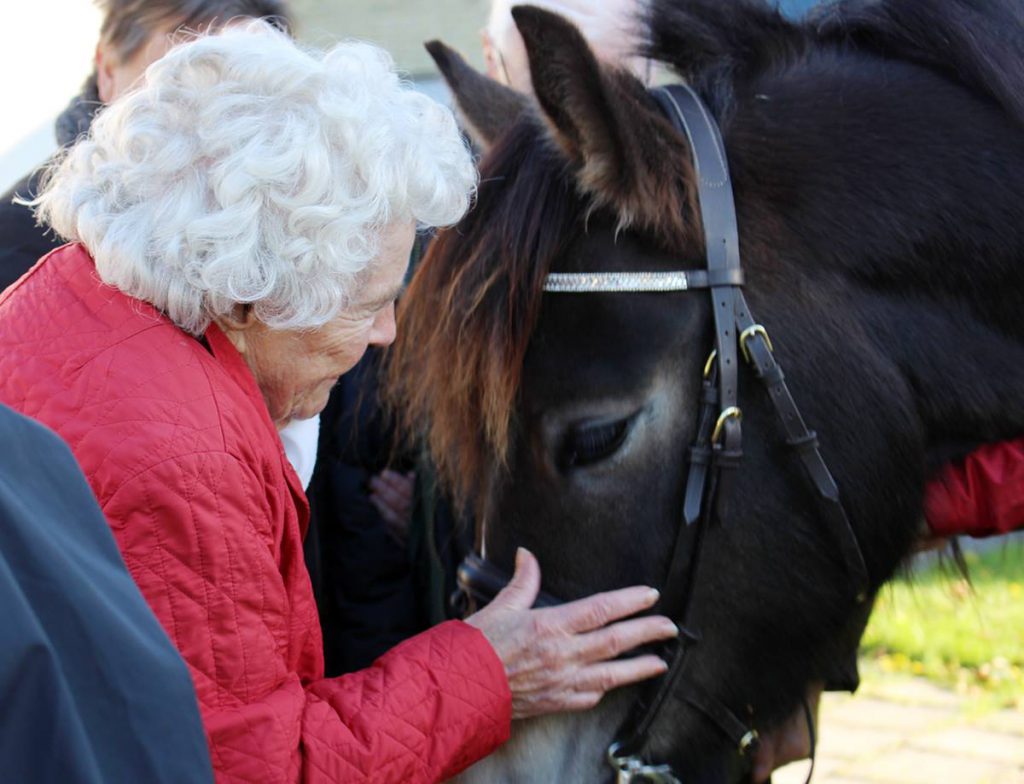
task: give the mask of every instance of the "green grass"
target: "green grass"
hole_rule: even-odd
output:
[[[953,567],[933,565],[920,569],[907,578],[899,578],[882,590],[862,643],[862,656],[870,669],[918,675],[951,686],[971,697],[975,708],[1024,707],[1024,543],[1016,541],[984,554],[966,553],[971,583],[964,580]]]

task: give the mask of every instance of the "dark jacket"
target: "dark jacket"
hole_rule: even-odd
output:
[[[25,176],[0,197],[0,291],[8,287],[51,250],[64,242],[53,233],[37,225],[32,210],[13,201],[15,197],[30,199],[38,194],[42,166]],[[55,130],[58,143],[61,147],[67,146],[82,134],[87,133],[92,120],[100,106],[95,74],[86,81],[80,94],[75,97],[56,121]]]
[[[195,783],[213,781],[205,736],[189,672],[142,597],[124,565],[109,528],[69,448],[45,427],[0,405],[0,686],[4,716],[0,742],[0,765],[3,781],[69,784],[115,782]]]
[[[327,407],[322,413],[316,468],[307,493],[311,507],[311,523],[306,542],[306,557],[318,599],[325,650],[325,669],[328,676],[361,669],[396,644],[427,627],[418,609],[408,549],[391,538],[380,516],[369,500],[368,479],[390,465],[391,438],[382,421],[377,402],[377,373],[380,353],[372,347],[357,366],[343,376],[333,391]]]

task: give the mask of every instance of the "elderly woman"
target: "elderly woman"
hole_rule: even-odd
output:
[[[336,679],[324,679],[319,625],[301,549],[308,511],[300,482],[283,455],[277,428],[322,410],[331,387],[371,344],[388,344],[395,334],[393,302],[401,286],[416,225],[450,225],[466,210],[476,175],[449,111],[402,86],[383,51],[353,42],[322,53],[300,51],[286,36],[258,24],[185,43],[148,69],[144,86],[113,103],[52,171],[38,201],[39,215],[72,243],[51,253],[0,298],[0,400],[54,428],[68,442],[90,481],[133,578],[189,666],[204,719],[215,771],[220,781],[435,781],[451,775],[494,749],[508,734],[510,718],[592,706],[608,689],[665,671],[657,657],[618,658],[624,650],[677,633],[669,620],[655,616],[619,621],[652,606],[657,593],[641,586],[550,609],[530,610],[541,579],[536,561],[523,550],[514,581],[489,607],[463,622],[446,623],[397,647],[366,670]]]

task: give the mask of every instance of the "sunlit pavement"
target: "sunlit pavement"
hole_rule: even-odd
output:
[[[866,677],[857,696],[830,694],[823,697],[819,748],[813,781],[817,784],[1024,784],[1024,711],[1006,709],[972,717],[965,698],[923,679],[891,675]],[[804,784],[809,764],[805,762],[788,766],[773,775],[773,784]]]

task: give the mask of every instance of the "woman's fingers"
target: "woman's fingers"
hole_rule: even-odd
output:
[[[590,665],[580,671],[574,684],[574,690],[581,693],[604,693],[620,687],[662,675],[667,671],[669,665],[662,659],[653,655],[643,655],[638,657],[613,661]]]
[[[588,632],[602,627],[614,621],[631,616],[648,609],[656,603],[660,593],[651,587],[635,586],[597,594],[545,611],[558,617],[557,623],[563,624],[568,631],[575,633]]]
[[[598,630],[579,635],[575,638],[578,646],[578,652],[581,659],[588,662],[612,659],[641,646],[656,641],[673,639],[678,636],[678,627],[670,620],[662,616],[648,616],[619,622]]]
[[[372,494],[377,496],[394,508],[410,507],[414,489],[414,477],[410,475],[403,475],[387,470],[371,478],[369,484]]]
[[[415,472],[409,472],[404,474],[393,471],[389,469],[386,469],[374,478],[382,487],[386,487],[398,497],[411,499],[413,493],[415,482]]]
[[[594,664],[572,670],[572,675],[549,682],[539,683],[530,688],[519,689],[513,688],[513,718],[523,718],[550,713],[587,710],[595,706],[608,691],[662,675],[668,670],[668,664],[657,656],[646,655],[634,658]]]
[[[411,514],[415,483],[415,473],[401,474],[390,470],[386,470],[369,480],[370,494],[369,499],[374,507],[389,526],[389,531],[393,536],[397,533],[403,538]]]
[[[658,656],[644,655],[629,659],[615,660],[623,653],[643,645],[675,637],[678,630],[670,620],[660,615],[619,620],[650,608],[659,595],[651,588],[635,587],[600,594],[559,607],[531,610],[541,584],[540,566],[530,552],[518,550],[514,577],[489,605],[465,620],[485,633],[504,665],[513,699],[513,715],[518,718],[592,707],[607,690],[663,674],[667,666]]]
[[[400,514],[394,510],[391,506],[378,496],[372,495],[369,498],[370,502],[384,521],[390,526],[401,526],[402,522],[402,518]]]
[[[488,609],[494,612],[506,607],[515,610],[527,610],[533,605],[539,592],[541,583],[541,577],[539,565],[534,555],[524,548],[519,548],[516,553],[515,568],[513,576],[509,583],[497,594],[492,602],[488,605]]]
[[[370,494],[368,499],[384,521],[388,535],[400,545],[404,545],[407,539],[415,486],[415,473],[400,474],[389,469],[369,479]]]

